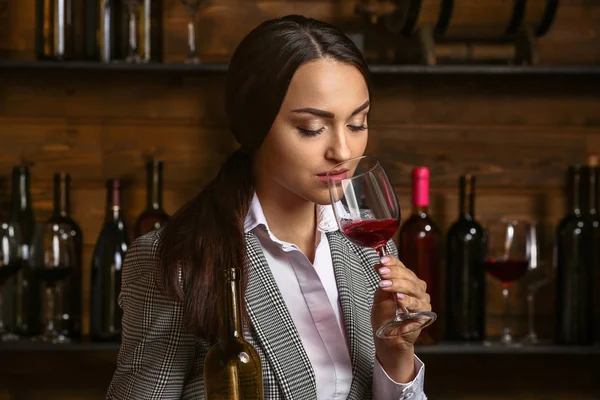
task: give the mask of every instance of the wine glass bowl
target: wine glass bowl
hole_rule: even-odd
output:
[[[369,156],[360,156],[341,163],[333,167],[327,174],[327,179],[332,207],[340,230],[348,240],[358,246],[371,248],[377,251],[379,257],[384,257],[386,245],[396,232],[400,226],[401,213],[396,195],[384,169],[376,158]],[[376,336],[383,339],[407,335],[424,328],[434,322],[437,316],[434,312],[411,312],[404,307],[399,307],[396,301],[396,317],[377,329]]]

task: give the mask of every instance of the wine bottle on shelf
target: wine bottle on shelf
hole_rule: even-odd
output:
[[[71,218],[70,211],[70,185],[71,179],[69,173],[56,173],[54,176],[54,205],[53,212],[47,223],[61,224],[68,227],[71,234],[76,258],[72,270],[66,278],[58,282],[56,286],[56,291],[59,298],[57,302],[57,313],[60,325],[57,329],[64,335],[75,339],[81,337],[81,313],[82,293],[81,289],[82,285],[82,262],[83,234],[81,229],[77,223]]]
[[[107,206],[104,224],[94,249],[92,265],[91,310],[91,331],[92,339],[96,341],[119,341],[121,336],[121,324],[122,312],[118,304],[118,298],[121,287],[122,266],[129,243],[121,210],[120,180],[115,179],[107,181]]]
[[[446,327],[445,338],[450,341],[469,341],[480,342],[485,339],[485,272],[484,268],[485,248],[485,238],[483,229],[475,219],[474,207],[475,195],[475,178],[471,174],[460,177],[459,208],[459,218],[450,228],[447,236],[446,305]]]
[[[162,178],[163,162],[159,161],[150,161],[146,164],[147,174],[147,203],[145,211],[138,217],[135,226],[135,236],[139,237],[149,232],[162,227],[169,217],[163,209],[162,202]]]
[[[86,28],[85,39],[85,51],[86,59],[92,61],[111,62],[123,58],[126,34],[125,25],[124,9],[121,1],[115,0],[86,0],[85,11]]]
[[[228,400],[233,399],[256,400],[263,400],[263,390],[261,362],[258,353],[252,345],[244,340],[241,313],[242,304],[240,290],[241,271],[236,268],[225,268],[219,289],[219,314],[220,330],[218,342],[209,349],[204,361],[204,379],[206,400]]]
[[[440,311],[442,267],[441,259],[442,245],[441,233],[429,214],[429,183],[430,173],[427,167],[415,167],[412,173],[412,198],[413,212],[400,230],[399,237],[399,256],[403,263],[415,273],[418,277],[426,282],[431,299],[432,309],[439,315],[444,314]],[[422,331],[416,344],[435,344],[441,339],[441,324],[433,324]]]
[[[580,165],[569,166],[568,175],[568,181],[570,212],[562,219],[557,228],[555,248],[556,272],[556,343],[566,345],[588,345],[593,343],[593,276],[592,253],[589,248],[589,237],[590,225],[581,208],[582,193],[586,191],[582,188],[583,169]]]
[[[143,62],[162,62],[163,58],[162,51],[162,44],[163,26],[162,22],[163,4],[163,0],[143,0],[140,6],[140,21],[139,26],[141,32],[139,36],[141,38],[139,51]]]
[[[39,285],[39,281],[35,275],[30,260],[35,228],[35,219],[31,201],[30,182],[30,175],[28,167],[24,166],[13,167],[12,176],[12,197],[9,221],[19,226],[21,235],[20,251],[21,255],[21,267],[13,278],[9,280],[9,291],[12,291],[12,316],[10,324],[13,332],[20,336],[32,336],[38,334],[41,329],[41,303]]]
[[[75,29],[74,0],[36,0],[36,55],[38,59],[63,60],[70,60],[74,58],[75,54]]]
[[[598,197],[600,173],[599,161],[597,155],[590,155],[587,162],[586,171],[588,185],[587,186],[588,191],[587,196],[587,206],[584,208],[588,226],[588,242],[587,247],[590,252],[591,262],[593,274],[592,279],[594,283],[593,291],[594,295],[594,319],[595,323],[594,330],[594,334],[596,341],[600,342],[600,214]]]

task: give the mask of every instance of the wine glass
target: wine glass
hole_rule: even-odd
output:
[[[386,255],[385,246],[395,233],[400,225],[400,210],[395,193],[383,168],[376,158],[369,156],[362,156],[348,160],[337,165],[328,172],[327,177],[331,200],[340,231],[352,242],[356,245],[375,249],[381,258]],[[411,312],[404,307],[399,307],[396,301],[396,315],[394,319],[386,323],[377,329],[376,336],[383,339],[407,335],[424,328],[434,322],[437,316],[434,312]]]
[[[122,0],[124,5],[127,7],[129,16],[128,45],[128,54],[125,59],[126,62],[131,63],[142,63],[143,60],[139,53],[139,36],[137,24],[138,25],[140,5],[143,0]]]
[[[544,262],[540,258],[540,251],[538,231],[536,223],[532,221],[530,225],[529,232],[527,239],[527,250],[529,257],[529,264],[528,271],[522,279],[522,283],[526,285],[527,293],[528,315],[528,333],[522,341],[523,345],[538,345],[540,342],[534,327],[534,306],[535,296],[538,290],[550,282],[553,278],[553,273],[552,264]]]
[[[504,345],[510,345],[514,343],[509,324],[510,307],[509,302],[509,290],[512,284],[526,274],[530,263],[531,254],[528,250],[529,239],[531,232],[531,222],[524,220],[508,218],[503,218],[497,221],[493,221],[488,224],[486,231],[487,250],[484,264],[487,272],[502,283],[502,292],[505,304],[503,323],[503,332],[499,342]]]
[[[0,226],[0,341],[7,341],[18,340],[19,338],[16,334],[8,332],[5,326],[2,313],[3,309],[2,292],[2,288],[6,281],[18,271],[21,267],[20,246],[20,231],[18,225],[14,225],[10,223],[3,222]]]
[[[32,248],[31,262],[33,271],[41,281],[45,282],[46,320],[46,327],[42,334],[34,338],[34,340],[53,343],[69,343],[70,339],[57,331],[56,326],[58,322],[56,314],[56,285],[70,274],[76,263],[75,245],[71,233],[71,228],[70,224],[50,223],[36,225],[36,234]]]
[[[201,62],[197,55],[196,40],[196,22],[199,6],[202,0],[180,0],[185,7],[188,12],[189,20],[187,25],[188,29],[188,56],[184,63],[191,64],[197,64]]]

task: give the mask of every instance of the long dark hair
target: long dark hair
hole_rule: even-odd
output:
[[[355,66],[363,75],[368,85],[368,68],[360,52],[351,40],[335,27],[313,19],[293,15],[264,22],[248,34],[237,47],[230,62],[226,91],[226,110],[231,130],[241,147],[230,156],[216,176],[199,194],[172,217],[161,235],[159,283],[172,298],[184,302],[184,317],[189,329],[201,337],[214,341],[218,334],[218,281],[224,268],[237,267],[242,268],[242,295],[246,286],[244,221],[253,195],[252,157],[254,152],[259,148],[276,118],[292,77],[298,68],[307,62],[318,59],[331,59]]]

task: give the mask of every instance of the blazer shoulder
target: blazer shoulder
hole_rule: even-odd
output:
[[[135,239],[126,254],[124,262],[123,273],[125,280],[131,282],[144,275],[152,272],[159,260],[159,251],[162,241],[162,230],[156,230],[148,233]]]

